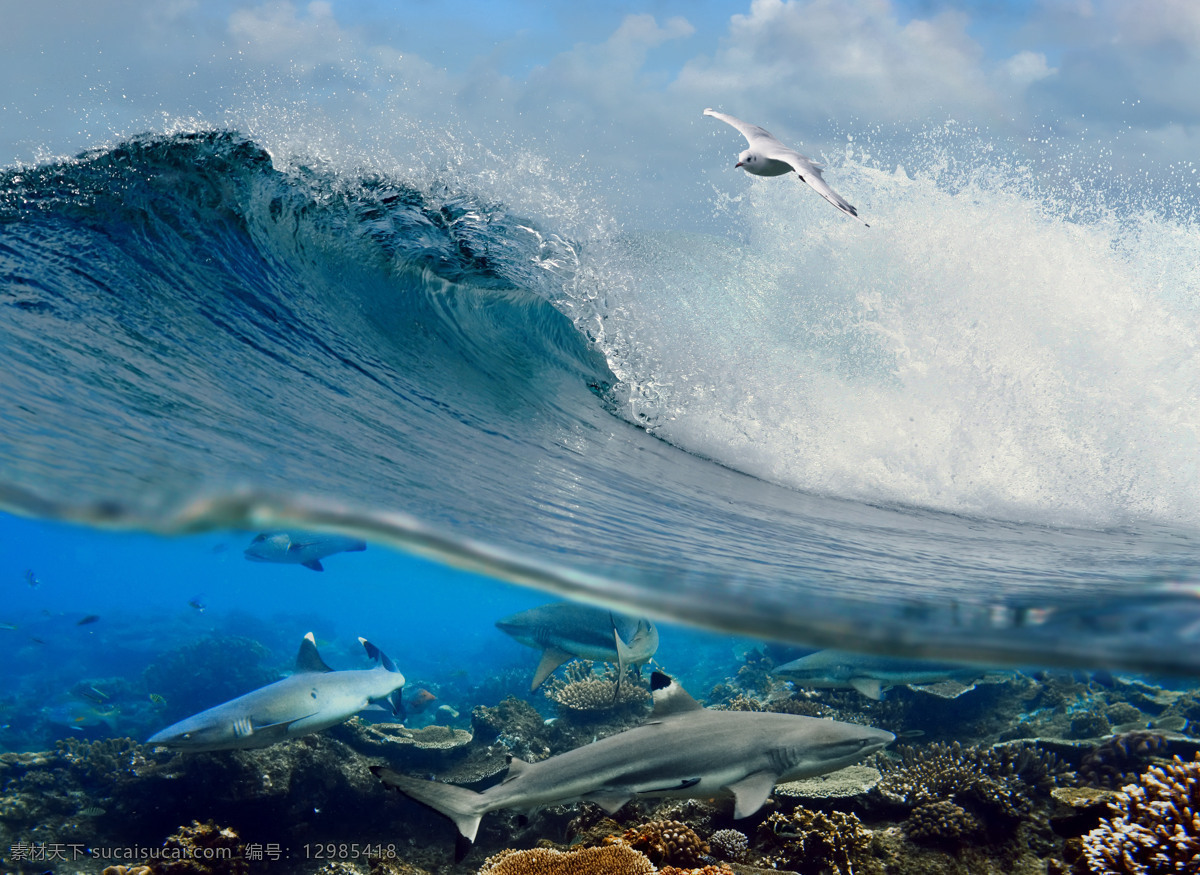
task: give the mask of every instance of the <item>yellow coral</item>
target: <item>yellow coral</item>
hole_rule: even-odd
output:
[[[626,845],[609,845],[565,852],[544,848],[524,850],[505,850],[487,859],[478,871],[478,875],[652,875],[654,868],[647,857]]]

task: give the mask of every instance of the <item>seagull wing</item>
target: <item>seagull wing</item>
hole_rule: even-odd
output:
[[[820,165],[800,153],[779,144],[776,148],[763,148],[762,153],[765,157],[786,163],[793,167],[802,180],[815,190],[818,194],[843,212],[868,224],[858,217],[857,209],[847,202],[844,198],[831,188],[823,178]]]
[[[704,110],[704,115],[713,117],[730,125],[739,131],[746,139],[750,146],[760,150],[766,148],[770,144],[774,144],[780,148],[784,148],[781,142],[762,127],[750,124],[727,114],[709,108]]]

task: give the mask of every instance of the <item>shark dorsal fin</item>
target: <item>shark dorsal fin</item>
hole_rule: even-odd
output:
[[[296,660],[295,673],[325,673],[333,671],[320,657],[313,634],[309,632],[303,638]]]
[[[529,768],[530,764],[510,754],[507,759],[508,769],[507,773],[502,783],[510,781],[517,777],[523,772]]]
[[[651,688],[654,700],[654,705],[650,720],[655,721],[677,714],[693,711],[703,710],[703,706],[698,702],[676,681],[662,672],[656,671],[651,674]]]
[[[530,691],[536,690],[547,677],[560,665],[574,657],[569,653],[554,647],[546,647],[531,684]]]

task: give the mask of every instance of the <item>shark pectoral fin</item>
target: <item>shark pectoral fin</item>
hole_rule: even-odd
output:
[[[878,679],[861,677],[863,678],[852,678],[849,682],[852,687],[864,696],[877,701],[882,699],[883,695],[882,682]]]
[[[314,571],[320,572],[324,570],[320,560],[314,559],[300,563],[302,566]]]
[[[565,662],[573,658],[573,655],[554,647],[548,647],[544,651],[540,662],[536,670],[530,689],[531,691],[536,690],[555,669]]]
[[[597,804],[608,814],[614,814],[629,802],[633,794],[627,790],[614,789],[610,790],[598,790],[583,796],[584,800]]]
[[[287,720],[266,724],[253,724],[250,718],[246,718],[235,723],[235,735],[242,737],[253,735],[264,739],[272,739],[277,740],[286,738],[290,728],[294,723],[310,718],[319,712],[313,712]]]
[[[726,789],[735,796],[734,816],[736,820],[753,814],[763,805],[773,789],[778,776],[773,772],[761,771],[749,775],[733,784],[728,785]]]

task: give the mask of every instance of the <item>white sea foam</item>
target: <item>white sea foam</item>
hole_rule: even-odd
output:
[[[1194,222],[1098,204],[1094,193],[1078,187],[1073,200],[1036,193],[1036,177],[1024,168],[979,161],[971,173],[949,163],[914,174],[848,161],[827,174],[860,208],[870,230],[839,216],[786,180],[749,181],[744,196],[724,206],[733,238],[663,235],[604,255],[620,294],[603,319],[608,358],[630,389],[629,415],[672,443],[765,479],[808,490],[874,502],[895,502],[979,515],[1063,524],[1111,524],[1134,519],[1200,524],[1200,230]]]

